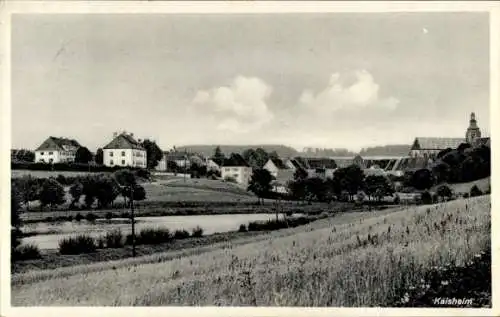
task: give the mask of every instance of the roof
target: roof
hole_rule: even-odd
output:
[[[225,158],[223,162],[222,166],[244,166],[249,167],[249,165],[243,157],[239,154],[233,154],[229,157],[231,158]]]
[[[215,157],[209,159],[219,166],[222,166],[223,162],[224,164],[224,159],[222,158],[213,158]]]
[[[82,146],[75,140],[66,138],[58,137],[56,137],[51,136],[43,142],[35,151],[49,150],[60,151],[64,151],[75,150]]]
[[[463,138],[452,138],[430,137],[417,137],[412,145],[411,150],[443,150],[449,148],[456,149],[461,143],[465,143],[467,141]]]
[[[328,158],[305,158],[306,161],[309,169],[316,169],[320,168],[333,169],[337,168],[337,164],[336,164],[335,160]]]
[[[181,152],[169,152],[165,153],[166,160],[173,161],[188,160],[188,156],[187,153]]]
[[[280,184],[285,185],[290,181],[294,179],[294,175],[295,171],[291,169],[286,169],[288,170],[282,170],[278,172],[276,178],[276,182]]]
[[[103,149],[132,149],[145,150],[140,143],[139,143],[130,135],[125,133],[121,133],[121,134],[115,137],[110,143],[106,145]]]
[[[282,160],[278,158],[272,158],[268,159],[271,160],[274,165],[279,169],[281,170],[285,170],[288,169],[288,168]]]
[[[310,168],[308,162],[305,158],[301,157],[295,157],[294,159],[300,166],[300,168],[304,169],[308,169]]]
[[[296,170],[297,169],[305,169],[305,167],[300,164],[296,159],[291,159],[289,160]]]

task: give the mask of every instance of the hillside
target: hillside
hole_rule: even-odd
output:
[[[411,146],[407,144],[403,145],[389,145],[370,147],[365,148],[360,151],[360,155],[363,157],[364,156],[380,156],[384,155],[393,156],[405,156],[409,153]]]

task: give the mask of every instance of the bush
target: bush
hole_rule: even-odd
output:
[[[78,254],[95,252],[97,247],[95,241],[91,236],[85,234],[81,234],[74,237],[63,238],[63,239],[59,241],[59,253],[63,255]]]
[[[79,222],[80,221],[84,218],[80,213],[77,213],[75,217],[75,220]]]
[[[191,236],[194,237],[201,237],[203,234],[203,229],[200,227],[199,226],[195,227],[192,231],[192,232]]]
[[[148,228],[141,230],[135,239],[137,244],[158,244],[165,243],[171,241],[172,237],[170,231],[166,228]],[[126,244],[132,244],[132,236],[130,233],[126,238]]]
[[[97,218],[97,216],[91,212],[89,212],[85,217],[87,221],[92,222],[94,222]]]
[[[424,191],[421,195],[421,197],[420,198],[423,204],[432,204],[433,202],[431,194],[428,191]]]
[[[393,202],[395,204],[400,204],[401,200],[400,201],[400,197],[399,195],[395,195]]]
[[[246,232],[247,230],[247,228],[245,224],[241,224],[238,230],[240,232]]]
[[[184,230],[176,230],[174,233],[173,238],[176,239],[184,239],[189,237],[190,236],[189,232],[183,229]]]
[[[473,197],[474,197],[478,196],[483,195],[483,192],[479,189],[477,185],[475,185],[471,188],[470,192],[470,196]]]
[[[469,193],[464,193],[463,196],[463,198],[469,198],[470,197]]]
[[[32,244],[27,244],[25,245],[21,245],[13,249],[12,256],[12,261],[21,261],[41,258],[40,250],[39,249],[36,245]]]
[[[131,213],[129,212],[121,212],[120,214],[120,218],[127,218],[127,219],[131,218]]]
[[[118,248],[123,247],[125,243],[123,234],[122,233],[120,229],[117,229],[110,232],[107,232],[104,237],[106,248]]]
[[[107,212],[105,216],[105,219],[110,220],[113,218],[114,218],[114,214],[111,212]]]

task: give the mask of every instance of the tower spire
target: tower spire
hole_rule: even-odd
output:
[[[479,128],[477,125],[476,117],[474,112],[472,112],[470,116],[469,126],[466,132],[466,142],[470,144],[474,144],[476,139],[481,137],[481,133]]]

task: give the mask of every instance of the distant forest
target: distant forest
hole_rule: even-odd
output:
[[[408,155],[411,146],[407,144],[405,145],[388,145],[363,148],[359,153],[353,152],[346,149],[310,148],[306,148],[302,151],[298,151],[290,146],[280,145],[219,145],[222,151],[225,155],[229,155],[232,153],[242,153],[248,149],[254,149],[261,148],[269,153],[275,151],[281,158],[301,156],[308,157],[323,157],[344,156],[351,157],[356,155],[367,156],[377,156],[381,155],[398,156],[403,156]],[[180,146],[175,148],[179,151],[186,151],[190,153],[198,153],[207,156],[212,156],[217,145],[192,145],[188,146]]]

